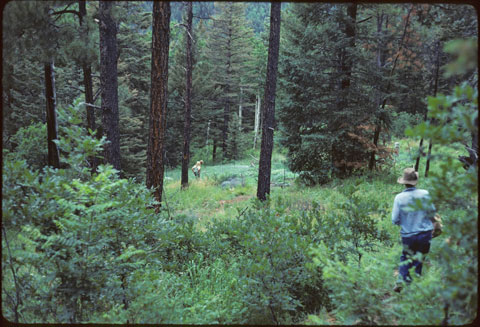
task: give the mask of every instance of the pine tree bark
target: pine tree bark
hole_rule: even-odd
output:
[[[377,14],[377,33],[379,37],[378,41],[377,60],[377,66],[380,71],[385,64],[385,53],[384,46],[381,35],[382,35],[382,28],[384,15],[382,11],[382,13],[379,17]],[[377,145],[381,130],[381,126],[378,120],[375,125],[373,142],[375,146]],[[375,165],[375,155],[373,151],[369,163],[369,169],[372,170]],[[377,107],[382,107],[382,100],[379,94],[376,100]],[[388,16],[386,16],[386,21],[385,25],[388,26]]]
[[[222,148],[223,158],[227,158],[227,146],[228,130],[230,111],[230,102],[229,97],[226,97],[224,103],[223,121],[222,140]],[[230,86],[228,83],[225,90],[225,94],[230,94]]]
[[[82,64],[83,76],[83,80],[85,92],[86,111],[87,121],[87,129],[96,132],[95,116],[95,112],[92,105],[94,101],[93,96],[93,88],[91,66],[90,64],[84,61]],[[84,26],[87,28],[82,29],[83,21],[87,14],[86,9],[86,1],[78,1],[80,17],[79,21],[81,30],[81,36],[84,42],[87,43],[88,35],[88,25]],[[91,171],[95,172],[98,165],[98,161],[96,157],[92,156],[89,160],[91,167]]]
[[[118,99],[118,87],[117,64],[118,55],[117,46],[117,27],[112,15],[112,11],[113,3],[108,1],[100,1],[99,6],[99,15],[100,21],[99,25],[100,39],[100,70],[101,94],[101,100],[102,120],[103,130],[109,143],[106,144],[104,153],[105,161],[113,166],[117,170],[121,171],[119,122]]]
[[[164,157],[167,104],[168,63],[170,28],[169,26],[170,22],[171,11],[169,2],[161,2],[155,1],[153,5],[152,44],[151,88],[150,116],[149,123],[149,135],[147,155],[147,166],[146,187],[154,189],[154,195],[157,202],[156,210],[158,211],[162,197],[164,170]]]
[[[217,145],[217,141],[214,137],[213,142],[212,157],[212,162],[215,162],[216,160],[216,155]]]
[[[269,45],[266,82],[263,112],[262,137],[258,179],[257,196],[259,200],[266,201],[266,194],[270,194],[271,164],[271,158],[273,150],[273,141],[275,117],[275,105],[276,85],[278,66],[280,36],[281,2],[271,2],[270,28]]]
[[[345,35],[348,39],[348,44],[349,48],[353,50],[355,46],[355,42],[356,30],[355,30],[357,10],[357,3],[352,3],[347,6],[347,12],[348,20],[345,27]],[[345,52],[344,56],[344,60],[342,62],[342,72],[344,75],[341,85],[341,89],[347,92],[345,98],[342,109],[349,103],[347,101],[348,91],[351,83],[352,67],[353,64],[351,55]]]
[[[437,95],[438,85],[439,74],[440,60],[439,41],[437,41],[436,44],[436,54],[434,87],[433,93],[435,97]],[[422,149],[424,140],[422,136],[419,145],[419,153],[416,160],[415,169],[418,172]],[[430,142],[428,152],[427,162],[426,166],[425,177],[427,177],[430,163],[429,164],[431,150],[432,146],[431,139]],[[428,118],[428,108],[424,116],[424,121],[427,122]]]
[[[193,68],[192,55],[192,39],[193,35],[192,31],[193,9],[192,2],[188,2],[187,5],[186,40],[186,80],[185,103],[184,132],[184,144],[182,162],[181,184],[182,188],[188,187],[188,174],[190,159],[190,144],[191,122],[192,84],[192,72]]]
[[[431,153],[433,145],[432,140],[430,140],[429,143],[428,151],[427,155],[427,159],[425,173],[425,177],[429,177],[428,176],[430,165],[430,161]]]
[[[48,153],[48,165],[54,168],[59,168],[59,151],[57,145],[53,140],[58,139],[57,135],[58,129],[56,114],[56,97],[55,84],[54,67],[53,60],[51,60],[44,64],[45,80],[46,109],[47,131]]]

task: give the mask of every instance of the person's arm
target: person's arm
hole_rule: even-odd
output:
[[[400,224],[400,210],[397,198],[397,196],[394,201],[392,212],[392,223],[398,225]]]
[[[426,214],[427,216],[432,222],[435,221],[434,217],[436,213],[436,209],[435,206],[431,200],[431,198],[427,190],[426,201]]]

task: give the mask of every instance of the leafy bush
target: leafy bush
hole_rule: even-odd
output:
[[[472,165],[467,170],[463,169],[455,151],[445,153],[437,153],[432,157],[438,168],[429,175],[432,200],[441,214],[445,227],[445,235],[447,239],[439,244],[441,254],[438,258],[438,263],[442,270],[444,277],[441,289],[444,307],[444,323],[469,324],[475,317],[478,304],[477,292],[478,276],[478,165]],[[474,122],[478,121],[478,91],[465,83],[455,88],[451,95],[447,96],[440,94],[436,97],[429,97],[429,116],[436,122],[427,122],[407,131],[407,135],[433,139],[436,144],[443,145],[458,151],[462,150],[466,141],[478,136],[478,125]]]
[[[357,248],[358,254],[362,256],[361,263],[352,265],[343,255],[344,251],[331,251],[340,245],[327,242],[331,239],[328,234],[323,234],[321,245],[313,248],[314,265],[322,268],[323,278],[330,291],[330,298],[334,306],[334,310],[321,312],[317,315],[311,315],[308,320],[312,323],[325,324],[334,321],[341,324],[397,324],[401,325],[424,324],[469,324],[475,319],[478,305],[477,289],[478,283],[478,196],[478,166],[474,165],[465,170],[457,156],[464,146],[466,140],[471,140],[472,135],[478,135],[477,125],[474,123],[478,115],[477,91],[465,84],[456,88],[451,96],[438,95],[434,98],[429,98],[429,115],[435,122],[422,123],[406,132],[411,136],[430,138],[437,144],[437,150],[432,157],[435,166],[426,182],[434,203],[444,222],[444,234],[433,240],[431,250],[424,265],[424,275],[415,278],[414,282],[398,295],[391,291],[395,277],[393,271],[399,263],[395,258],[401,251],[401,246],[396,242],[393,247],[386,247],[380,256],[367,247]],[[372,236],[369,221],[362,213],[367,206],[360,205],[356,199],[360,197],[361,191],[357,189],[341,207],[355,216],[363,216],[362,225],[352,224],[340,215],[328,222],[332,235],[342,235],[342,228],[336,228],[343,225],[358,228]],[[348,184],[342,191],[348,195],[354,187]],[[441,145],[443,151],[437,151]]]
[[[393,292],[391,282],[394,277],[394,270],[398,263],[398,254],[401,250],[400,246],[386,249],[380,258],[377,254],[362,250],[363,254],[362,265],[349,265],[331,253],[325,245],[321,245],[312,251],[315,264],[323,267],[323,277],[331,291],[330,296],[335,308],[329,312],[323,312],[318,315],[309,315],[309,320],[316,324],[330,324],[333,315],[337,323],[343,325],[404,325],[425,324],[440,325],[442,318],[438,313],[442,311],[441,293],[438,292],[441,284],[441,273],[431,267],[427,261],[424,268],[425,273],[419,278],[415,276],[415,282],[400,294]]]
[[[350,184],[341,190],[346,196],[344,200],[337,204],[337,208],[324,214],[320,222],[322,230],[322,236],[321,240],[344,261],[347,261],[348,257],[353,255],[360,265],[363,254],[365,250],[371,251],[376,250],[379,242],[390,243],[391,236],[387,230],[380,228],[378,217],[385,217],[385,211],[377,206],[375,202],[368,199],[363,199],[359,192],[355,191],[355,184]],[[357,185],[362,180],[356,180]]]
[[[242,323],[287,323],[298,317],[298,310],[312,312],[328,304],[328,300],[320,273],[320,269],[311,267],[307,264],[311,259],[307,252],[308,247],[318,239],[315,220],[318,216],[316,211],[306,215],[299,215],[288,210],[280,199],[275,208],[255,202],[253,208],[246,209],[237,219],[217,222],[210,227],[219,240],[219,247],[228,251],[225,256],[238,258],[240,266],[240,276],[246,276],[247,285],[239,290],[242,301],[248,308],[247,315]]]
[[[2,266],[4,272],[3,279],[5,293],[9,295],[3,302],[6,319],[29,322],[73,322],[84,321],[93,312],[107,310],[110,306],[121,305],[127,308],[129,300],[128,276],[146,264],[145,257],[155,236],[151,231],[161,230],[163,219],[148,208],[154,203],[151,194],[144,186],[136,184],[131,180],[120,179],[112,166],[100,165],[95,173],[91,174],[87,158],[99,151],[106,140],[99,140],[89,135],[78,125],[79,104],[63,109],[59,107],[59,121],[63,121],[58,145],[67,156],[62,159],[68,168],[56,169],[46,167],[41,171],[32,171],[25,160],[16,160],[15,155],[7,154],[4,166],[4,185],[2,203],[4,228]]]
[[[38,123],[29,126],[20,128],[15,135],[11,138],[11,141],[14,145],[14,152],[10,152],[10,156],[15,156],[16,161],[24,159],[31,168],[35,170],[38,170],[44,167],[47,163],[47,142],[46,137],[47,133],[46,128],[46,124],[42,123]],[[45,146],[38,146],[42,144]]]

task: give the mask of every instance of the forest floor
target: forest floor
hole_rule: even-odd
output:
[[[272,161],[272,173],[270,198],[274,201],[280,198],[287,202],[291,209],[310,210],[313,202],[318,203],[322,211],[336,210],[338,204],[347,198],[345,188],[352,188],[365,199],[370,199],[378,203],[378,207],[383,210],[383,214],[375,214],[381,228],[395,234],[400,232],[390,223],[391,208],[395,195],[403,190],[403,186],[395,182],[405,168],[414,166],[418,141],[406,139],[390,141],[387,146],[393,147],[394,141],[400,142],[399,155],[390,159],[377,171],[360,174],[343,179],[335,179],[324,185],[306,187],[297,181],[298,175],[291,172],[286,165],[286,156],[275,152]],[[188,189],[180,190],[180,169],[166,171],[165,198],[170,210],[184,213],[191,217],[195,217],[197,230],[206,231],[209,222],[218,219],[231,219],[238,216],[243,210],[252,205],[256,196],[257,184],[258,162],[249,158],[235,162],[211,165],[207,162],[203,167],[201,179],[196,179],[190,172]],[[378,298],[376,303],[381,307],[392,308],[400,294],[392,292],[397,278],[398,261],[401,251],[400,238],[398,234],[398,241],[389,248],[374,255],[366,265],[371,265],[377,260],[382,260],[386,272],[377,272],[378,276],[367,281],[376,289],[373,296]],[[332,324],[338,323],[334,312],[326,312],[323,317],[325,323]],[[423,157],[419,170],[422,177],[426,161]],[[422,180],[419,186],[428,189],[428,180]],[[237,179],[238,184],[233,185],[223,182]],[[427,263],[424,270],[434,269]],[[436,169],[434,163],[431,169]],[[304,323],[310,323],[307,318]],[[434,253],[436,247],[432,246]]]
[[[207,162],[203,165],[200,179],[196,179],[189,171],[189,188],[181,191],[180,182],[181,171],[179,168],[166,171],[166,176],[164,196],[168,206],[172,209],[186,213],[197,217],[200,229],[206,220],[213,218],[221,218],[235,216],[249,204],[251,199],[256,197],[257,184],[258,164],[254,157],[225,164],[211,164]],[[335,179],[328,184],[311,187],[306,187],[297,181],[298,174],[291,172],[286,165],[286,155],[274,152],[272,160],[271,183],[271,198],[285,197],[294,200],[291,205],[297,208],[308,209],[314,200],[319,201],[327,208],[336,200],[343,197],[341,190],[343,186],[364,178],[360,175],[344,179]],[[398,156],[389,160],[382,168],[382,170],[369,175],[370,180],[365,179],[365,185],[358,188],[369,193],[373,191],[372,196],[382,196],[390,206],[393,202],[394,195],[402,190],[401,186],[396,183],[396,175],[400,176],[404,168],[415,164],[414,154],[418,146],[416,141],[401,139],[400,144],[400,151]],[[386,145],[393,147],[393,141]],[[375,194],[377,190],[381,193]]]

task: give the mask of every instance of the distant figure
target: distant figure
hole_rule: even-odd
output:
[[[395,142],[394,147],[394,153],[397,157],[399,153],[399,149],[400,145],[399,142]]]
[[[204,163],[203,160],[199,160],[201,161],[197,161],[195,165],[192,168],[192,172],[194,173],[195,177],[200,178],[201,166]]]
[[[395,197],[392,212],[392,223],[401,226],[400,232],[402,240],[403,248],[402,254],[400,259],[399,278],[394,289],[395,292],[401,292],[403,282],[409,284],[412,280],[408,270],[412,267],[415,267],[415,273],[420,276],[422,269],[422,262],[416,259],[409,260],[416,254],[421,253],[425,256],[430,251],[430,243],[432,239],[432,233],[434,228],[432,220],[435,215],[435,207],[430,201],[429,191],[415,188],[418,181],[418,173],[412,168],[406,168],[403,173],[403,176],[398,178],[397,183],[405,185],[405,189]],[[416,208],[415,204],[421,201],[423,208]]]
[[[397,159],[397,158],[399,155],[399,149],[400,145],[399,142],[395,142],[394,144],[393,155],[393,163],[394,167],[395,167]]]

